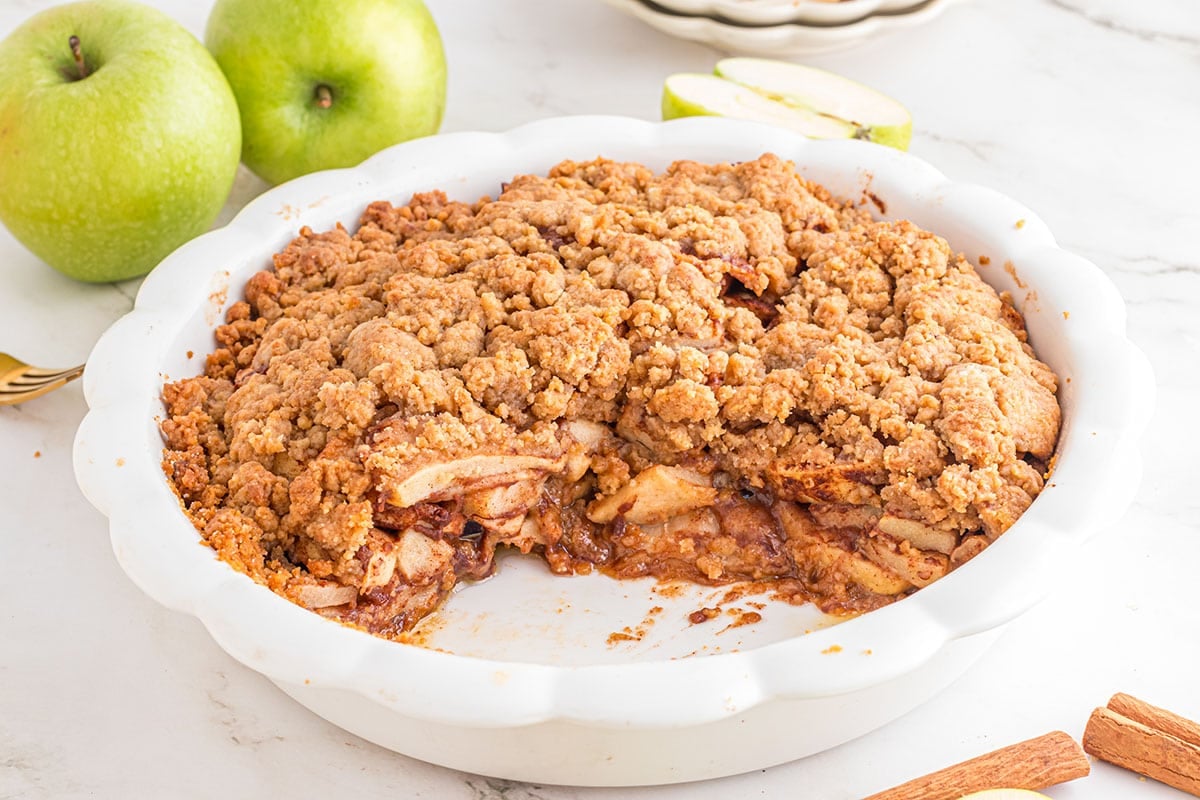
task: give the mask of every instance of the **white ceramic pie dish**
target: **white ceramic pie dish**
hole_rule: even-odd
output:
[[[905,12],[921,4],[924,0],[842,0],[838,2],[823,2],[819,0],[655,0],[655,4],[668,11],[695,16],[706,16],[730,23],[744,25],[777,25],[781,24],[838,25],[855,22],[877,13],[889,14]]]
[[[83,383],[90,408],[74,443],[77,478],[87,498],[109,518],[114,553],[133,581],[160,603],[198,617],[223,649],[338,726],[399,752],[467,771],[547,783],[626,785],[702,779],[760,768],[823,750],[872,730],[915,707],[960,675],[1009,622],[1048,592],[1085,538],[1129,504],[1141,473],[1136,443],[1152,407],[1153,383],[1146,359],[1126,337],[1124,305],[1114,286],[1093,264],[1058,248],[1047,228],[1030,210],[990,190],[953,182],[916,157],[862,142],[817,142],[756,123],[705,117],[654,124],[615,116],[550,119],[503,133],[456,133],[400,144],[353,168],[310,175],[276,188],[251,203],[229,226],[200,237],[169,256],[144,282],[134,310],[103,335],[89,359]],[[496,577],[458,592],[424,628],[429,648],[380,640],[305,611],[232,570],[202,545],[161,472],[160,391],[164,379],[195,375],[213,345],[212,328],[245,282],[305,225],[324,230],[339,221],[350,227],[372,199],[406,202],[413,192],[439,188],[464,201],[493,193],[512,174],[544,171],[563,158],[605,157],[640,161],[660,170],[675,159],[745,160],[769,151],[795,161],[803,174],[845,197],[879,197],[891,218],[908,218],[945,236],[960,252],[991,259],[980,271],[989,284],[1012,291],[1039,353],[1063,378],[1064,425],[1054,477],[1026,515],[981,556],[910,598],[854,619],[827,626],[810,609],[768,604],[759,623],[742,627],[689,624],[686,612],[720,600],[718,591],[696,587],[673,595],[649,583],[552,576],[537,563],[507,559]],[[637,640],[610,636],[623,630],[646,634]]]
[[[928,0],[894,13],[875,13],[838,24],[802,24],[794,21],[767,25],[746,25],[707,16],[696,16],[668,11],[661,5],[643,0],[605,0],[612,6],[671,36],[710,45],[727,53],[766,57],[788,57],[829,52],[850,47],[875,37],[931,21],[957,0]]]

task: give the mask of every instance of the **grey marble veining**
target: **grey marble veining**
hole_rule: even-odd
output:
[[[1129,14],[1130,6],[1126,4],[1124,18],[1094,9],[1096,4],[1080,2],[1076,3],[1069,0],[1045,0],[1052,6],[1074,15],[1090,24],[1116,34],[1133,37],[1145,42],[1179,44],[1200,50],[1200,37],[1189,32],[1161,29],[1151,24],[1142,24]],[[1184,18],[1177,21],[1187,21],[1185,14],[1187,10],[1184,4],[1176,4],[1176,8]],[[1139,13],[1146,13],[1142,3],[1132,7]],[[1191,21],[1195,22],[1195,9],[1191,8]]]

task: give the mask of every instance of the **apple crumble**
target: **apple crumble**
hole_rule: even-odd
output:
[[[1060,425],[1056,375],[1032,351],[1020,313],[941,238],[908,222],[883,222],[801,177],[789,162],[768,155],[738,165],[677,162],[660,175],[636,163],[565,161],[543,176],[517,175],[493,198],[462,204],[437,191],[415,195],[407,205],[370,204],[356,232],[305,230],[245,285],[244,300],[231,305],[201,376],[165,384],[164,469],[201,536],[227,563],[297,603],[382,636],[394,637],[434,610],[458,582],[491,574],[498,547],[538,556],[557,574],[600,571],[618,578],[649,576],[713,584],[752,580],[793,602],[812,601],[828,612],[866,611],[922,588],[977,554],[1010,527],[1041,491]]]

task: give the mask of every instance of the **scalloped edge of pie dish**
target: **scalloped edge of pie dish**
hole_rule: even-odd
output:
[[[654,4],[667,11],[680,14],[711,17],[728,24],[758,26],[789,24],[814,25],[838,25],[854,23],[874,14],[899,14],[913,10],[927,0],[842,0],[838,2],[821,2],[817,0],[654,0]]]
[[[629,14],[663,33],[679,38],[710,45],[727,52],[764,57],[794,56],[821,53],[847,48],[871,38],[932,20],[953,4],[963,0],[927,0],[902,12],[870,14],[841,24],[803,24],[794,22],[766,25],[745,25],[706,16],[695,16],[665,11],[646,0],[605,0],[610,6]]]
[[[250,203],[228,226],[200,237],[166,258],[142,285],[134,309],[103,334],[88,361],[83,385],[90,409],[76,435],[74,458],[77,479],[87,499],[109,518],[113,551],[130,578],[160,604],[198,617],[223,649],[341,726],[404,752],[462,769],[547,782],[618,784],[690,780],[765,766],[838,744],[902,714],[924,697],[897,703],[883,717],[769,757],[722,762],[719,754],[692,769],[673,772],[600,763],[556,773],[543,752],[506,771],[464,751],[443,756],[389,738],[385,724],[353,721],[373,715],[439,730],[490,734],[513,747],[550,729],[636,743],[636,732],[711,728],[750,718],[768,720],[787,702],[871,696],[935,663],[948,663],[928,697],[971,663],[940,658],[966,641],[982,641],[1047,593],[1079,544],[1129,506],[1141,473],[1137,442],[1154,405],[1153,377],[1145,357],[1126,337],[1124,305],[1114,285],[1095,265],[1060,249],[1044,224],[1027,208],[987,188],[954,182],[917,157],[861,141],[820,142],[756,123],[708,117],[654,123],[619,117],[567,117],[532,123],[504,133],[452,133],[396,145],[354,168],[313,174],[275,188]],[[855,187],[885,199],[892,218],[911,218],[972,257],[988,252],[993,265],[979,270],[989,284],[1013,291],[1039,353],[1063,378],[1064,425],[1053,478],[1021,520],[979,557],[908,598],[826,629],[745,651],[678,659],[569,667],[465,657],[379,639],[298,607],[220,562],[198,538],[161,471],[160,390],[165,375],[177,371],[181,336],[204,353],[228,298],[305,224],[321,231],[340,219],[354,219],[369,201],[384,198],[406,203],[412,192],[441,187],[453,197],[482,175],[494,185],[516,173],[545,170],[563,158],[636,160],[660,170],[675,159],[743,161],[769,151],[795,161],[803,174],[844,197]],[[360,712],[321,710],[336,695]],[[731,752],[739,749],[711,739],[708,747]]]

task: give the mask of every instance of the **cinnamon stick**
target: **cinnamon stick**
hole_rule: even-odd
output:
[[[1083,745],[1086,752],[1100,759],[1130,770],[1196,796],[1200,796],[1200,746],[1184,740],[1131,719],[1108,708],[1097,708],[1088,720],[1083,739]]]
[[[1118,714],[1196,746],[1200,746],[1200,724],[1184,718],[1167,710],[1157,707],[1124,693],[1117,693],[1109,700],[1107,707]]]
[[[871,796],[865,800],[956,800],[969,793],[996,788],[1016,788],[1036,790],[1085,776],[1090,772],[1090,763],[1078,744],[1067,733],[1056,731],[1039,737],[1015,744],[960,763]]]

